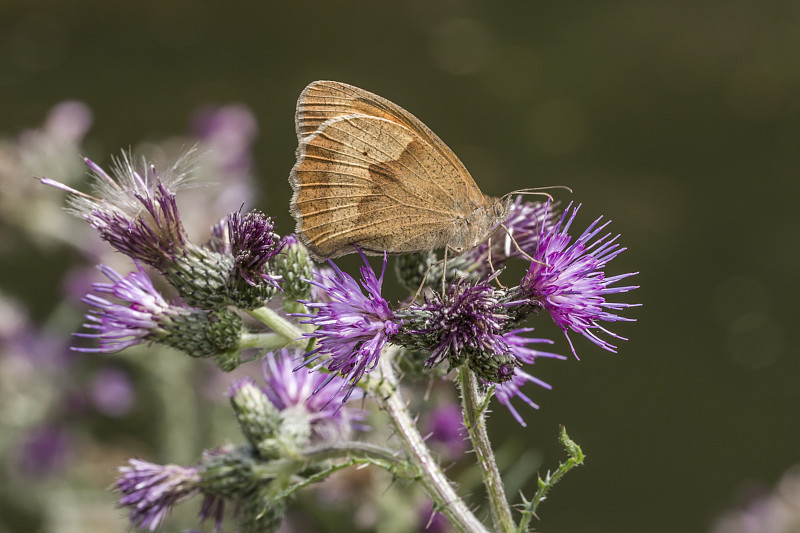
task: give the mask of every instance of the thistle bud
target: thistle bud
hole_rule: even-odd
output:
[[[161,323],[162,333],[153,339],[182,351],[193,357],[209,357],[224,353],[238,354],[237,348],[240,340],[242,325],[242,320],[234,311],[227,309],[221,309],[213,311],[205,311],[198,309],[184,309],[184,313],[176,314],[164,318]]]
[[[261,389],[251,380],[246,378],[233,383],[230,392],[230,400],[235,412],[243,434],[254,448],[258,448],[259,444],[266,439],[274,437],[277,433],[281,424],[281,414]],[[268,454],[263,457],[277,457]]]
[[[466,355],[466,362],[469,368],[482,380],[489,383],[502,383],[508,381],[513,377],[515,368],[522,365],[512,353],[499,353],[473,352]]]
[[[236,448],[221,449],[214,452],[205,452],[199,468],[200,478],[198,485],[204,494],[225,498],[229,498],[241,496],[252,490],[257,481],[254,471],[255,459],[252,454],[252,448],[247,445]]]
[[[311,285],[307,280],[312,279],[312,272],[313,264],[305,247],[298,241],[294,235],[287,235],[283,240],[281,253],[275,256],[273,263],[274,272],[282,278],[281,286],[286,300],[308,300],[311,295]]]
[[[199,247],[188,243],[184,254],[162,267],[161,271],[168,282],[173,286],[184,301],[191,306],[203,309],[215,309],[230,305],[231,301],[228,296],[227,283],[234,265],[233,259],[230,255]]]

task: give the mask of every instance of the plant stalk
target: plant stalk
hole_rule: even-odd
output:
[[[380,359],[379,363],[383,378],[370,380],[373,396],[379,404],[389,415],[408,455],[410,461],[418,467],[421,473],[420,480],[435,503],[437,511],[443,513],[458,531],[468,533],[488,533],[488,531],[458,495],[433,456],[415,426],[399,391],[397,377],[392,366],[394,348],[389,346]]]
[[[478,382],[474,373],[463,365],[459,370],[459,382],[461,389],[464,422],[467,429],[477,458],[490,504],[490,508],[495,530],[502,533],[513,533],[516,528],[504,490],[503,483],[487,433],[483,406],[478,389]]]
[[[290,321],[283,317],[275,311],[267,307],[260,308],[248,311],[249,314],[269,327],[276,333],[280,335],[286,339],[291,343],[304,348],[308,344],[308,339],[302,337],[303,331]]]

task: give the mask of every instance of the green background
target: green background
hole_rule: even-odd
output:
[[[628,338],[615,357],[574,336],[581,361],[541,362],[532,371],[553,385],[553,391],[528,389],[541,411],[522,410],[529,425],[523,430],[500,408],[490,422],[493,434],[537,450],[545,469],[558,461],[557,429],[563,423],[588,454],[587,465],[566,477],[540,509],[539,529],[549,532],[638,532],[707,531],[716,516],[754,486],[772,486],[786,469],[800,460],[798,321],[798,197],[800,168],[800,10],[798,2],[662,2],[638,0],[599,2],[461,2],[457,1],[365,2],[8,2],[0,4],[0,128],[7,135],[38,123],[52,105],[67,98],[85,101],[95,113],[90,145],[99,159],[144,139],[158,139],[185,129],[188,115],[201,104],[240,101],[253,109],[261,127],[255,149],[261,195],[256,205],[277,218],[280,233],[292,232],[287,178],[296,145],[292,114],[299,91],[313,79],[332,79],[352,83],[393,100],[423,120],[460,156],[486,194],[499,195],[519,187],[570,185],[574,194],[558,193],[559,200],[583,202],[579,227],[603,214],[629,249],[610,265],[609,274],[637,271],[641,289],[617,299],[644,304],[626,314],[639,320],[611,328]],[[54,255],[44,255],[21,248],[0,258],[3,288],[42,315],[54,304],[58,276],[53,271]],[[554,328],[541,327],[566,355],[569,348]]]

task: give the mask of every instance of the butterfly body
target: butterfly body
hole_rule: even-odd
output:
[[[343,83],[317,80],[302,92],[297,104],[296,125],[298,140],[297,160],[289,179],[294,191],[290,207],[297,224],[296,233],[315,259],[324,260],[354,252],[357,247],[366,253],[381,254],[385,251],[394,254],[424,251],[447,247],[457,253],[476,246],[485,240],[493,227],[505,219],[509,204],[483,194],[459,159],[430,129],[408,112],[382,97]]]

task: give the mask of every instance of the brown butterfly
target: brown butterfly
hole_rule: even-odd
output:
[[[298,99],[295,121],[298,138],[297,161],[288,177],[294,192],[289,208],[297,223],[296,234],[315,259],[320,261],[355,252],[357,247],[369,254],[398,254],[446,248],[458,254],[485,242],[493,227],[506,219],[511,197],[499,199],[484,195],[459,159],[436,134],[410,113],[386,99],[357,87],[335,81],[315,81],[305,88]]]

